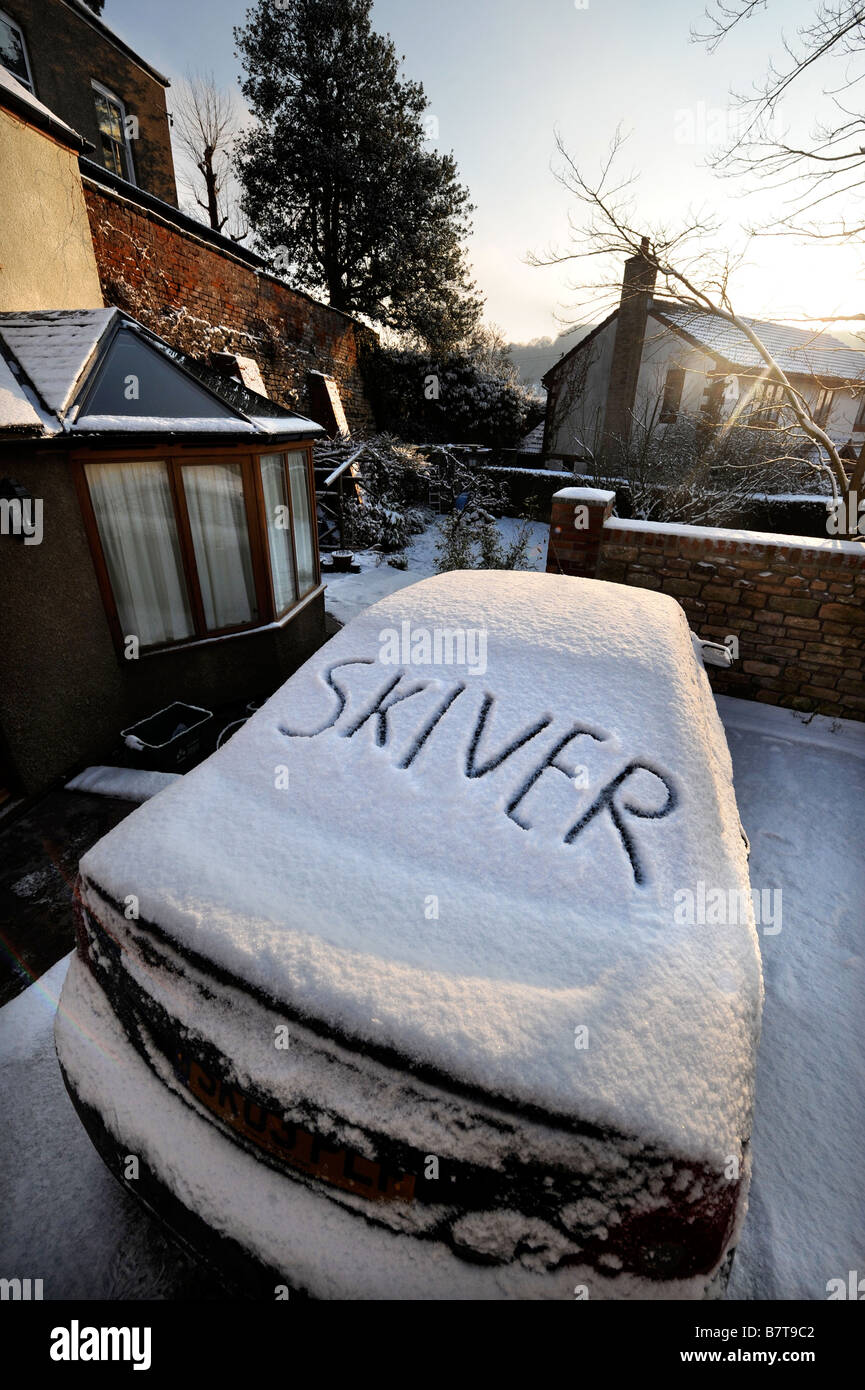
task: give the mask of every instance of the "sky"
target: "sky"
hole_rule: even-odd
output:
[[[619,161],[623,174],[637,173],[636,213],[649,232],[659,221],[674,226],[694,206],[722,218],[723,231],[713,244],[739,248],[742,228],[771,203],[767,195],[745,198],[705,166],[710,146],[731,123],[730,89],[746,90],[780,51],[780,33],[791,34],[813,15],[815,0],[775,0],[735,32],[713,56],[690,39],[690,29],[702,19],[702,0],[433,0],[375,0],[374,27],[391,34],[408,76],[423,83],[438,124],[438,147],[453,153],[476,208],[468,250],[477,284],[486,298],[485,318],[501,327],[512,342],[557,335],[568,322],[601,316],[587,312],[585,286],[597,271],[582,260],[540,269],[526,264],[528,253],[567,248],[569,213],[582,217],[574,199],[554,178],[556,129],[580,167],[595,174],[619,125],[629,136]],[[857,312],[863,302],[861,257],[854,249],[838,250],[774,238],[750,243],[744,266],[732,282],[734,307],[745,314],[776,318]],[[220,85],[237,90],[239,67],[231,28],[243,22],[246,4],[225,0],[107,0],[103,17],[158,69],[175,81],[189,71],[213,71]],[[791,122],[820,110],[820,83],[798,88]]]

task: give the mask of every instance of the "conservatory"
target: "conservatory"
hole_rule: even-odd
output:
[[[272,690],[324,640],[322,588],[318,562],[312,444],[322,428],[177,351],[116,308],[97,310],[0,314],[0,493],[4,503],[4,596],[0,722],[11,774],[25,790],[37,787],[104,745],[120,725],[175,696],[210,705]],[[36,514],[40,519],[39,543],[25,533]],[[60,681],[64,716],[57,708]]]

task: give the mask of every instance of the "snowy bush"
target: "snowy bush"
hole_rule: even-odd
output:
[[[528,522],[520,527],[509,544],[505,543],[496,524],[495,517],[483,508],[468,504],[461,510],[454,510],[439,522],[440,540],[435,549],[438,573],[454,570],[479,569],[515,570],[528,568],[527,552],[531,531]]]
[[[469,349],[436,358],[419,351],[379,347],[368,353],[365,359],[366,389],[378,419],[386,429],[398,432],[404,439],[434,443],[450,442],[471,443],[496,449],[512,447],[543,418],[544,403],[508,373],[499,374],[494,364]]]

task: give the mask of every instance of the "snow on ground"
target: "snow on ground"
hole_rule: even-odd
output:
[[[783,923],[778,935],[761,935],[766,990],[758,1067],[751,1205],[728,1296],[746,1299],[825,1298],[827,1280],[865,1270],[865,1208],[861,1194],[862,1155],[865,1150],[865,861],[865,725],[817,717],[809,722],[789,711],[719,697],[733,760],[738,803],[752,847],[750,874],[753,887],[777,887],[783,890]]]
[[[389,564],[386,557],[375,551],[356,552],[354,558],[360,569],[360,573],[328,576],[326,580],[325,608],[341,623],[346,623],[377,601],[422,578],[430,577],[437,572],[435,549],[439,541],[438,522],[433,522],[406,547],[407,570],[400,570]],[[529,569],[544,572],[546,565],[549,525],[541,523],[525,523],[518,519],[505,517],[498,520],[497,525],[505,544],[510,544],[521,526],[528,524],[529,536],[526,563]]]
[[[862,1018],[865,1013],[862,841],[865,834],[865,727],[719,698],[732,754],[740,813],[752,844],[752,885],[784,889],[781,933],[760,936],[767,985],[759,1060],[751,1208],[734,1266],[729,1296],[738,1299],[825,1299],[827,1280],[864,1268],[865,1214],[861,1200],[861,1157],[865,1143]],[[0,1101],[4,1122],[0,1143],[0,1271],[6,1277],[45,1278],[45,1298],[172,1298],[206,1296],[215,1290],[107,1174],[78,1121],[63,1089],[52,1042],[53,1013],[67,965],[66,959],[0,1012]]]

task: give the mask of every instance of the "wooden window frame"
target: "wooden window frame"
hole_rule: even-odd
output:
[[[188,647],[223,637],[259,632],[264,628],[290,620],[293,610],[299,609],[321,585],[312,447],[310,442],[264,445],[263,441],[255,450],[170,445],[167,449],[153,446],[141,449],[76,449],[70,460],[97,579],[115,647],[123,657],[125,641],[84,465],[88,464],[133,462],[166,464],[184,577],[194,630],[191,635],[169,642],[140,647],[142,657]],[[247,623],[216,629],[207,629],[182,474],[183,467],[216,463],[232,463],[240,466],[256,604],[259,616]],[[260,458],[275,454],[282,457],[289,514],[296,597],[286,608],[277,611],[261,479]],[[294,533],[294,515],[289,473],[289,455],[305,456],[314,556],[314,583],[300,594]]]
[[[27,84],[30,94],[35,97],[36,93],[26,36],[21,24],[4,10],[0,7],[0,16],[10,27],[17,31],[20,38],[27,77]],[[4,69],[19,81],[21,80],[13,73],[8,69]]]
[[[121,118],[121,128],[123,132],[123,139],[122,143],[126,172],[123,176],[132,186],[137,186],[137,180],[131,142],[126,132],[126,119],[127,115],[125,103],[117,94],[95,79],[91,78],[91,90],[118,107]],[[97,110],[97,129],[101,140],[106,136],[100,127]],[[108,172],[116,173],[115,169]]]

